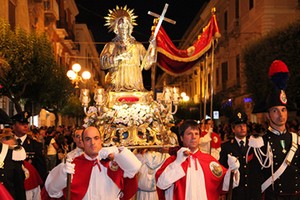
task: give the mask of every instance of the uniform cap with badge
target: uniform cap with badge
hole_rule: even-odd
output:
[[[289,71],[287,66],[283,61],[279,60],[274,60],[276,61],[273,61],[269,69],[269,71],[268,75],[273,84],[272,83],[272,87],[271,91],[268,96],[266,102],[266,108],[267,110],[272,107],[277,106],[287,106],[287,101],[288,103],[287,97],[285,92],[289,75]]]
[[[13,123],[19,122],[22,123],[29,123],[29,119],[31,115],[32,114],[26,111],[23,111],[13,116],[11,119]]]
[[[287,84],[289,77],[289,70],[287,66],[283,61],[279,60],[274,60],[270,66],[268,74],[268,76],[271,82],[271,86],[269,89],[269,93],[263,102],[256,102],[256,103],[253,109],[252,113],[255,113],[268,112],[269,109],[275,106],[285,106],[289,109],[287,110],[292,110],[296,108],[292,105],[291,101],[288,102],[287,96],[285,92],[286,90]]]
[[[234,112],[230,119],[230,124],[234,125],[239,124],[246,124],[248,119],[247,115],[246,113],[239,110],[238,110],[234,111]]]

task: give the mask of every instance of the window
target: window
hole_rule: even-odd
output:
[[[16,15],[15,17],[16,13],[16,5],[11,1],[9,1],[9,23],[12,29],[15,29],[16,23]]]
[[[254,6],[254,0],[249,0],[249,10],[251,10]]]
[[[236,57],[236,85],[239,86],[240,86],[240,57],[238,54]]]
[[[226,89],[226,83],[228,80],[228,62],[224,62],[224,64],[223,62],[221,66],[222,68],[222,85],[223,89]]]
[[[50,0],[44,0],[44,10],[46,11],[50,11],[51,7],[51,5]]]
[[[224,62],[223,64],[222,62],[222,82],[226,82],[228,79],[228,62]]]
[[[227,31],[228,27],[228,15],[227,11],[225,11],[224,16],[224,31]]]
[[[239,0],[235,0],[235,18],[238,19],[239,17]]]
[[[216,71],[216,85],[218,86],[220,84],[220,80],[218,79],[220,79],[219,74],[219,68],[217,68]]]

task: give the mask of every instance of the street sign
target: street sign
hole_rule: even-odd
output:
[[[213,119],[219,119],[219,111],[213,111]]]

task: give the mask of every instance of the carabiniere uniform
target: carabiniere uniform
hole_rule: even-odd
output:
[[[249,163],[249,167],[251,174],[249,174],[249,180],[251,187],[250,187],[252,199],[257,200],[262,199],[262,196],[266,196],[270,197],[274,197],[274,199],[278,199],[278,195],[284,197],[284,196],[291,195],[295,197],[290,199],[300,199],[300,164],[299,155],[300,151],[299,144],[300,141],[298,135],[295,133],[285,132],[287,133],[281,133],[269,127],[267,133],[262,136],[263,142],[265,144],[270,144],[268,145],[263,145],[261,149],[267,156],[271,154],[266,153],[269,145],[269,150],[273,155],[273,161],[274,162],[270,163],[270,159],[264,164],[262,161],[263,167],[258,158],[254,156],[252,160]],[[274,182],[271,180],[270,186],[265,189],[263,195],[261,193],[261,185],[268,179],[272,176],[272,166],[273,168],[273,177],[276,172],[281,166],[286,161],[287,166],[278,178]],[[291,161],[284,160],[290,151],[295,151],[294,155]],[[292,144],[292,134],[296,134],[296,143]]]
[[[262,199],[269,200],[300,200],[300,163],[299,156],[300,150],[299,146],[300,142],[300,138],[298,134],[286,131],[286,126],[283,132],[273,129],[271,125],[276,123],[271,122],[264,136],[258,137],[250,137],[249,144],[254,159],[249,160],[249,189],[251,190],[252,200],[258,200]],[[273,83],[270,92],[267,97],[264,112],[266,112],[270,115],[270,109],[274,107],[278,107],[278,109],[287,108],[288,106],[285,91],[289,71],[285,63],[280,60],[275,60],[271,65],[269,71],[269,76]],[[284,127],[278,125],[281,129]]]
[[[13,153],[15,150],[18,154],[19,149],[12,149],[7,145],[0,143],[0,183],[3,184],[8,191],[14,199],[19,200],[26,200],[24,185],[25,176],[23,171],[22,166],[23,161],[18,161],[13,159]]]
[[[36,168],[40,175],[43,180],[45,180],[47,175],[46,168],[45,160],[43,155],[42,148],[42,144],[39,142],[38,142],[29,135],[28,134],[25,140],[22,145],[26,152],[27,156],[26,160],[29,162]]]
[[[236,140],[236,139],[233,138],[226,142],[221,145],[220,159],[219,161],[224,167],[228,168],[228,166],[227,159],[228,159],[227,155],[229,154],[238,158],[240,165],[239,171],[240,173],[240,179],[239,186],[233,189],[232,194],[232,200],[244,200],[248,199],[248,179],[247,181],[248,175],[248,168],[246,164],[246,154],[248,147],[248,140],[246,143],[245,148],[242,152],[240,148],[240,147]]]

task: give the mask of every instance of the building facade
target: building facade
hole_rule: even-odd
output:
[[[0,17],[8,21],[12,28],[19,27],[29,32],[31,31],[44,32],[46,33],[53,46],[55,58],[58,64],[67,68],[66,71],[72,67],[72,64],[82,58],[79,62],[83,67],[83,69],[91,71],[92,76],[92,80],[102,80],[102,76],[97,58],[98,54],[96,48],[93,44],[94,40],[86,25],[82,24],[76,24],[76,17],[79,13],[78,9],[74,0],[20,0],[1,0],[0,9]],[[53,114],[43,110],[38,118],[34,120],[36,125],[41,126],[45,125],[50,126],[54,125]],[[2,108],[11,116],[15,113],[13,104],[7,99],[9,98],[1,97],[0,107]],[[59,119],[59,124],[62,124],[62,118]]]

